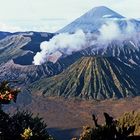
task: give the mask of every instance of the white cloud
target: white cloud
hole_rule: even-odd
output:
[[[121,32],[118,25],[114,22],[109,22],[105,24],[99,29],[100,35],[98,39],[102,41],[105,40],[105,43],[107,41],[111,41],[117,38],[119,38],[119,37],[121,34]]]
[[[13,32],[21,31],[23,30],[19,27],[6,24],[2,23],[0,23],[0,31]]]
[[[64,19],[43,19],[41,20],[16,20],[6,21],[0,22],[0,31],[16,32],[19,31],[30,31],[45,32],[54,32],[63,27],[69,23],[70,22]]]

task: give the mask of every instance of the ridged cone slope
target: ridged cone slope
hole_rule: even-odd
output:
[[[137,75],[139,70],[140,69],[126,64],[122,62],[116,58],[108,57],[109,58],[101,57],[82,57],[76,62],[72,65],[66,70],[60,74],[51,78],[45,78],[38,81],[31,85],[31,88],[30,86],[32,92],[40,92],[46,96],[53,96],[74,97],[86,99],[96,99],[115,98],[120,98],[130,96],[134,96],[139,94],[139,80],[137,79]]]

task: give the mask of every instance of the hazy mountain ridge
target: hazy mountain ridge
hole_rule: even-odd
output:
[[[53,37],[54,34],[48,33],[44,33],[44,35],[43,37],[43,33],[30,32],[26,32],[20,33],[21,32],[17,33],[14,33],[11,35],[6,36],[6,37],[1,40],[0,41],[0,63],[4,62],[8,62],[6,61],[16,58],[18,58],[18,56],[22,56],[29,52],[34,53],[36,53],[39,49],[40,51],[40,47],[39,47],[41,42],[47,40],[48,40],[52,37]]]

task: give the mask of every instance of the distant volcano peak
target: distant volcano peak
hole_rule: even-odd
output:
[[[99,18],[105,17],[118,18],[125,18],[123,16],[108,8],[109,7],[102,6],[98,6],[100,7],[95,7],[85,14],[85,15],[88,14],[92,14],[93,17],[96,18],[94,17]]]
[[[101,7],[95,7],[87,12],[85,14],[78,18],[74,21],[68,25],[66,26],[62,29],[58,31],[58,33],[67,32],[73,33],[74,32],[78,29],[81,29],[86,32],[93,32],[98,30],[108,19],[113,20],[115,18],[120,19],[124,18],[123,16],[112,10],[104,6],[99,6]]]

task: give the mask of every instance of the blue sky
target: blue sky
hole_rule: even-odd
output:
[[[53,32],[61,28],[70,22],[83,14],[92,8],[97,6],[101,6],[103,5],[108,7],[112,9],[129,18],[140,18],[140,0],[0,0],[0,30],[11,31],[11,32],[18,31],[30,30],[41,31],[46,31]]]

